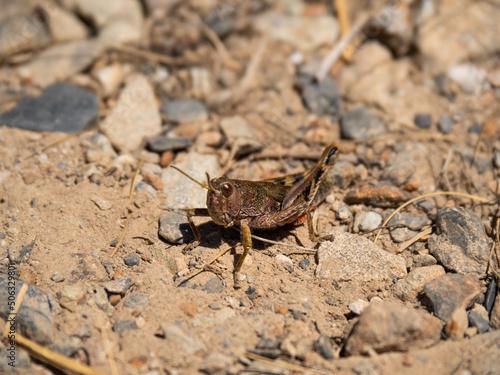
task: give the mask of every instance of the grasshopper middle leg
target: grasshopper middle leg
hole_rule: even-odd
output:
[[[203,217],[208,217],[210,216],[207,208],[195,208],[193,209],[188,209],[186,214],[188,222],[193,233],[195,237],[195,241],[192,243],[187,245],[184,249],[184,251],[186,251],[191,250],[195,248],[200,244],[201,240],[201,236],[198,229],[194,223],[192,219],[192,218],[196,216]]]

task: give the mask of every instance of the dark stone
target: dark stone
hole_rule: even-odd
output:
[[[0,115],[0,124],[29,130],[40,131],[75,133],[80,131],[95,122],[99,114],[99,101],[97,97],[86,90],[65,82],[60,82],[47,87],[39,97],[35,98],[25,98],[20,100],[16,107]]]
[[[416,114],[414,118],[414,122],[416,126],[422,129],[429,129],[432,125],[432,117],[428,114],[418,113],[420,114]]]
[[[35,239],[29,244],[21,247],[21,249],[18,249],[13,246],[9,246],[8,251],[8,255],[10,262],[18,264],[27,262],[29,259],[35,243],[36,239]]]
[[[223,285],[221,280],[217,277],[213,277],[202,287],[202,291],[203,290],[210,294],[217,293],[222,293],[223,289]]]
[[[186,213],[181,211],[169,211],[171,212],[166,212],[160,215],[159,222],[159,236],[171,244],[175,244],[188,243],[192,241],[194,237],[187,221]]]
[[[438,124],[438,128],[441,133],[445,134],[449,134],[451,131],[454,124],[454,122],[450,117],[445,114],[443,114],[439,120]]]
[[[324,358],[330,360],[334,359],[334,355],[333,348],[330,338],[324,335],[321,335],[314,343],[314,347],[317,352]]]
[[[472,134],[480,134],[482,130],[482,127],[480,125],[476,124],[471,124],[468,129],[468,132]]]
[[[299,262],[299,267],[301,267],[303,269],[307,269],[310,265],[310,259],[306,258]]]
[[[364,140],[376,137],[385,133],[387,128],[381,119],[371,114],[370,110],[364,106],[344,113],[341,117],[340,125],[341,125],[342,138],[353,140]]]
[[[151,138],[148,141],[148,146],[150,150],[156,152],[160,153],[171,150],[172,151],[184,150],[191,146],[194,143],[188,139],[176,138],[172,138],[162,135]]]
[[[133,280],[130,278],[120,277],[116,279],[115,280],[109,281],[105,284],[105,288],[109,293],[113,293],[122,295],[122,297],[133,284]]]
[[[47,296],[42,293],[35,287],[29,285],[16,318],[19,325],[20,333],[38,343],[43,345],[52,343],[53,329],[53,320],[51,311]],[[24,282],[16,279],[15,282],[15,295],[10,297],[8,288],[13,286],[8,283],[12,282],[7,274],[0,273],[0,300],[5,302],[0,304],[0,317],[6,321],[10,313],[10,309],[7,303],[19,294]]]
[[[336,122],[339,113],[341,98],[339,90],[336,84],[331,77],[327,76],[324,80],[318,83],[315,77],[307,75],[300,75],[297,79],[296,86],[302,97],[305,106],[312,112],[319,116],[332,116],[332,121]]]
[[[121,336],[122,336],[126,333],[125,332],[138,329],[138,327],[135,321],[131,320],[120,320],[122,321],[117,321],[113,326],[113,331],[117,333]]]
[[[446,207],[438,211],[436,220],[438,232],[430,237],[428,243],[428,247],[431,254],[447,269],[456,272],[466,274],[470,273],[481,275],[485,273],[487,268],[489,253],[489,246],[483,223],[477,215],[460,207]]]
[[[161,109],[161,113],[167,122],[178,123],[200,122],[208,120],[208,110],[206,105],[200,101],[195,99],[177,99],[173,100],[164,100]]]
[[[136,292],[133,292],[125,298],[124,302],[124,306],[130,308],[134,308],[142,306],[146,306],[149,304],[147,296],[144,294]]]
[[[481,316],[478,312],[474,311],[469,311],[468,316],[469,325],[477,328],[477,329],[480,334],[484,333],[488,331],[492,328],[488,320],[487,320]]]
[[[33,208],[36,208],[37,206],[36,201],[37,200],[33,198],[30,202],[30,206]]]
[[[479,279],[475,276],[471,275],[452,274],[448,273],[437,278],[431,281],[424,286],[424,292],[427,297],[432,303],[435,315],[445,322],[449,320],[455,310],[460,309],[466,309],[470,306],[477,300],[481,293],[481,287]]]
[[[127,266],[132,267],[139,265],[140,261],[140,257],[135,254],[128,254],[124,259],[124,261]]]
[[[498,287],[498,281],[495,275],[493,275],[492,279],[489,284],[486,293],[485,297],[484,306],[490,315],[494,305]]]
[[[0,232],[0,239],[5,239],[6,237],[6,233],[2,232]]]

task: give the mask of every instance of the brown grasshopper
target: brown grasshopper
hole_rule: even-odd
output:
[[[312,222],[311,211],[322,199],[318,193],[328,173],[333,167],[338,157],[338,148],[330,144],[324,151],[317,163],[307,171],[291,175],[260,181],[254,181],[230,179],[224,176],[212,179],[207,174],[208,186],[199,182],[176,167],[171,166],[207,190],[207,208],[196,208],[187,210],[187,219],[195,237],[195,241],[191,244],[186,246],[186,249],[193,249],[201,243],[201,236],[192,219],[196,216],[210,216],[215,223],[227,227],[237,225],[241,227],[243,252],[234,269],[235,288],[239,287],[237,275],[252,245],[251,228],[260,229],[272,229],[286,224],[293,223],[306,216],[311,240],[317,242],[319,238],[315,233]]]

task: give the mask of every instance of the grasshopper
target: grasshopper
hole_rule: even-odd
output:
[[[224,176],[211,179],[207,173],[208,186],[196,180],[175,166],[171,166],[207,190],[207,208],[196,208],[187,210],[187,219],[195,238],[194,242],[186,246],[186,251],[198,246],[201,241],[201,236],[192,218],[198,216],[211,217],[216,224],[226,227],[237,225],[241,228],[243,252],[234,269],[235,288],[239,288],[237,276],[252,245],[251,228],[258,229],[270,229],[296,222],[306,216],[310,238],[316,243],[320,238],[315,234],[310,211],[325,197],[318,193],[324,184],[327,174],[333,167],[338,157],[338,148],[332,144],[325,149],[317,163],[307,171],[291,175],[259,181],[240,180],[230,179]]]

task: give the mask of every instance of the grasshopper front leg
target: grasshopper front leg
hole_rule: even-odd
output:
[[[234,288],[237,289],[241,288],[241,286],[238,277],[239,272],[246,257],[249,251],[252,246],[252,240],[250,227],[247,225],[241,224],[242,234],[242,239],[243,253],[239,259],[235,267],[233,275],[234,279]]]
[[[195,237],[195,241],[192,243],[185,246],[184,251],[189,251],[195,248],[200,244],[201,240],[201,236],[198,229],[191,218],[196,217],[194,216],[205,217],[210,216],[207,208],[195,208],[193,209],[188,209],[186,215],[188,222],[193,233]]]

